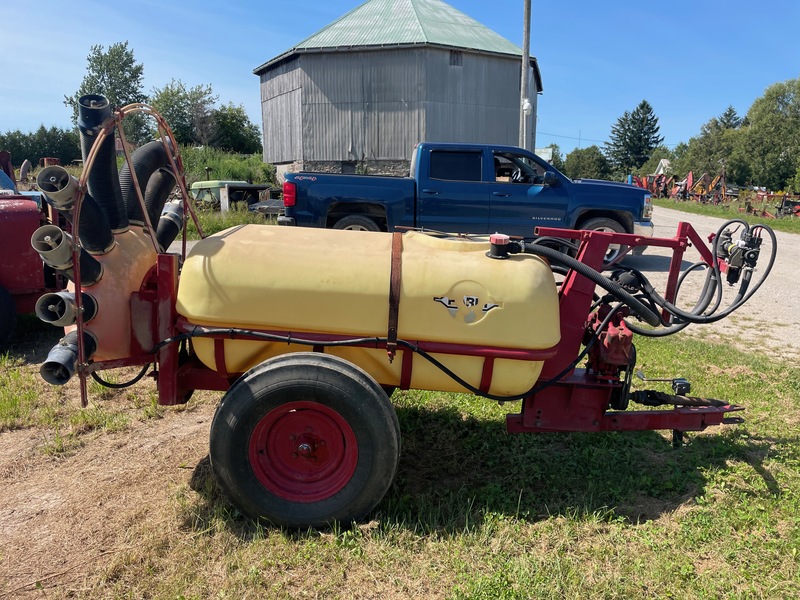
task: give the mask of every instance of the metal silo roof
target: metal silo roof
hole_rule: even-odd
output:
[[[272,64],[300,52],[373,47],[420,45],[432,45],[514,56],[521,56],[520,48],[492,30],[441,0],[368,0],[282,54],[255,69],[256,75]]]

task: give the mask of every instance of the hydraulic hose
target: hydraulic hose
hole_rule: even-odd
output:
[[[113,232],[118,233],[126,231],[129,225],[121,190],[116,164],[115,137],[109,133],[105,138],[97,152],[93,167],[89,173],[87,182],[88,192],[95,200],[105,214],[109,225]],[[91,94],[83,96],[79,99],[78,112],[78,124],[83,161],[86,161],[93,145],[102,128],[103,123],[113,114],[108,101],[104,96]]]
[[[628,327],[635,333],[650,337],[659,337],[672,334],[691,324],[708,324],[716,322],[728,316],[749,300],[761,286],[771,271],[775,261],[777,249],[777,241],[773,230],[765,225],[750,225],[742,219],[733,219],[724,223],[717,231],[712,248],[713,256],[724,258],[729,250],[719,247],[724,238],[735,249],[738,245],[731,242],[731,236],[724,236],[723,232],[732,225],[738,224],[745,228],[740,239],[751,238],[753,232],[759,233],[764,232],[770,237],[771,247],[769,262],[759,280],[751,287],[754,267],[757,256],[751,259],[751,264],[741,266],[741,280],[736,296],[724,310],[718,311],[722,301],[723,290],[722,275],[719,260],[715,260],[712,265],[697,263],[688,268],[679,278],[676,290],[676,297],[686,277],[696,268],[709,267],[706,279],[698,301],[692,309],[688,311],[681,309],[658,294],[644,275],[633,269],[628,271],[636,275],[640,289],[646,298],[673,316],[673,325],[660,330],[650,330],[640,327],[633,323],[627,323]],[[744,246],[748,250],[754,250],[760,246],[760,242],[750,247]]]
[[[622,304],[616,304],[593,333],[580,354],[564,369],[554,377],[541,383],[537,381],[532,388],[520,394],[504,396],[492,394],[482,391],[469,383],[429,353],[414,343],[401,339],[397,340],[398,345],[415,352],[457,383],[476,395],[495,401],[510,401],[519,400],[538,393],[555,384],[571,372],[588,353],[620,308]],[[386,344],[387,338],[368,337],[324,342],[296,337],[236,328],[199,327],[194,331],[180,334],[159,342],[149,353],[154,354],[166,345],[198,337],[205,337],[221,335],[234,339],[238,336],[249,339],[309,346],[330,347],[343,347],[370,344]]]
[[[662,324],[661,317],[615,282],[609,279],[597,271],[575,259],[557,250],[533,243],[520,242],[520,246],[524,252],[546,258],[551,261],[565,266],[585,277],[604,289],[630,308],[638,316],[650,325],[655,327]]]
[[[707,324],[716,322],[726,317],[736,310],[749,300],[761,286],[771,271],[775,261],[777,249],[777,240],[772,229],[764,225],[756,225],[751,227],[748,223],[741,219],[733,219],[723,224],[718,231],[714,241],[713,250],[715,256],[719,256],[719,244],[722,232],[730,225],[736,223],[742,224],[746,234],[754,230],[765,231],[771,240],[771,251],[769,261],[761,277],[751,289],[752,268],[744,268],[741,283],[736,296],[731,303],[724,310],[707,315],[684,311],[673,304],[667,301],[654,291],[649,294],[654,302],[672,314],[691,323]],[[716,260],[713,269],[716,283],[721,294],[721,270],[719,264]]]

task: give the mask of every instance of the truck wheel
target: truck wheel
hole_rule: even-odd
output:
[[[623,226],[614,219],[602,217],[597,217],[588,220],[580,225],[577,229],[592,231],[612,232],[621,233],[627,233]],[[612,243],[609,247],[604,260],[608,263],[615,261],[627,248],[627,246]]]
[[[13,299],[8,291],[4,288],[0,286],[0,350],[4,350],[10,341],[16,326],[16,308]]]
[[[349,215],[340,219],[334,224],[333,229],[367,231],[380,231],[380,227],[370,218],[363,215]]]
[[[380,385],[362,369],[340,358],[318,353],[293,353],[268,360],[247,372],[225,394],[212,421],[210,437],[210,460],[217,480],[231,501],[246,515],[291,528],[320,527],[337,521],[345,525],[362,518],[377,505],[392,483],[399,459],[400,433],[395,411]]]

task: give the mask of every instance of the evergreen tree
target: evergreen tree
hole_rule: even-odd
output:
[[[641,167],[650,157],[652,151],[662,143],[664,138],[659,135],[658,119],[655,115],[652,106],[644,99],[632,112],[626,111],[612,127],[610,141],[604,144],[606,156],[618,174],[623,175]]]
[[[738,116],[733,106],[729,105],[723,113],[718,119],[719,126],[725,129],[738,129],[743,123],[743,119]]]
[[[550,143],[547,147],[552,149],[552,157],[549,163],[558,170],[563,172],[564,168],[564,160],[561,153],[560,148],[557,143]]]

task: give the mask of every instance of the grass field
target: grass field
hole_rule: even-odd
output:
[[[726,219],[739,218],[746,220],[749,224],[760,223],[769,225],[772,229],[789,233],[800,233],[800,218],[789,216],[774,219],[765,217],[758,214],[746,214],[738,209],[744,204],[735,202],[717,205],[709,204],[703,204],[693,201],[678,201],[671,199],[652,199],[655,205],[684,212]],[[776,214],[775,207],[769,204],[755,206],[757,210],[766,210],[772,214]]]
[[[119,548],[102,567],[88,569],[82,585],[71,597],[150,598],[792,598],[800,595],[800,368],[780,361],[678,336],[665,340],[639,340],[640,363],[650,377],[687,376],[696,394],[726,399],[746,406],[746,423],[689,435],[687,446],[674,450],[667,432],[516,435],[504,434],[503,416],[518,409],[465,395],[398,391],[393,397],[404,438],[398,479],[366,523],[322,531],[284,532],[246,520],[222,496],[204,462],[194,466],[191,482],[174,484],[156,519],[141,518],[117,533]],[[51,387],[43,392],[34,366],[14,355],[3,358],[0,403],[0,430],[31,428],[42,431],[40,452],[53,457],[78,453],[97,435],[122,435],[132,422],[164,416],[149,394],[140,392],[105,402],[100,388],[93,388],[91,409],[82,411],[68,402],[53,401]],[[0,597],[8,593],[0,576]]]

